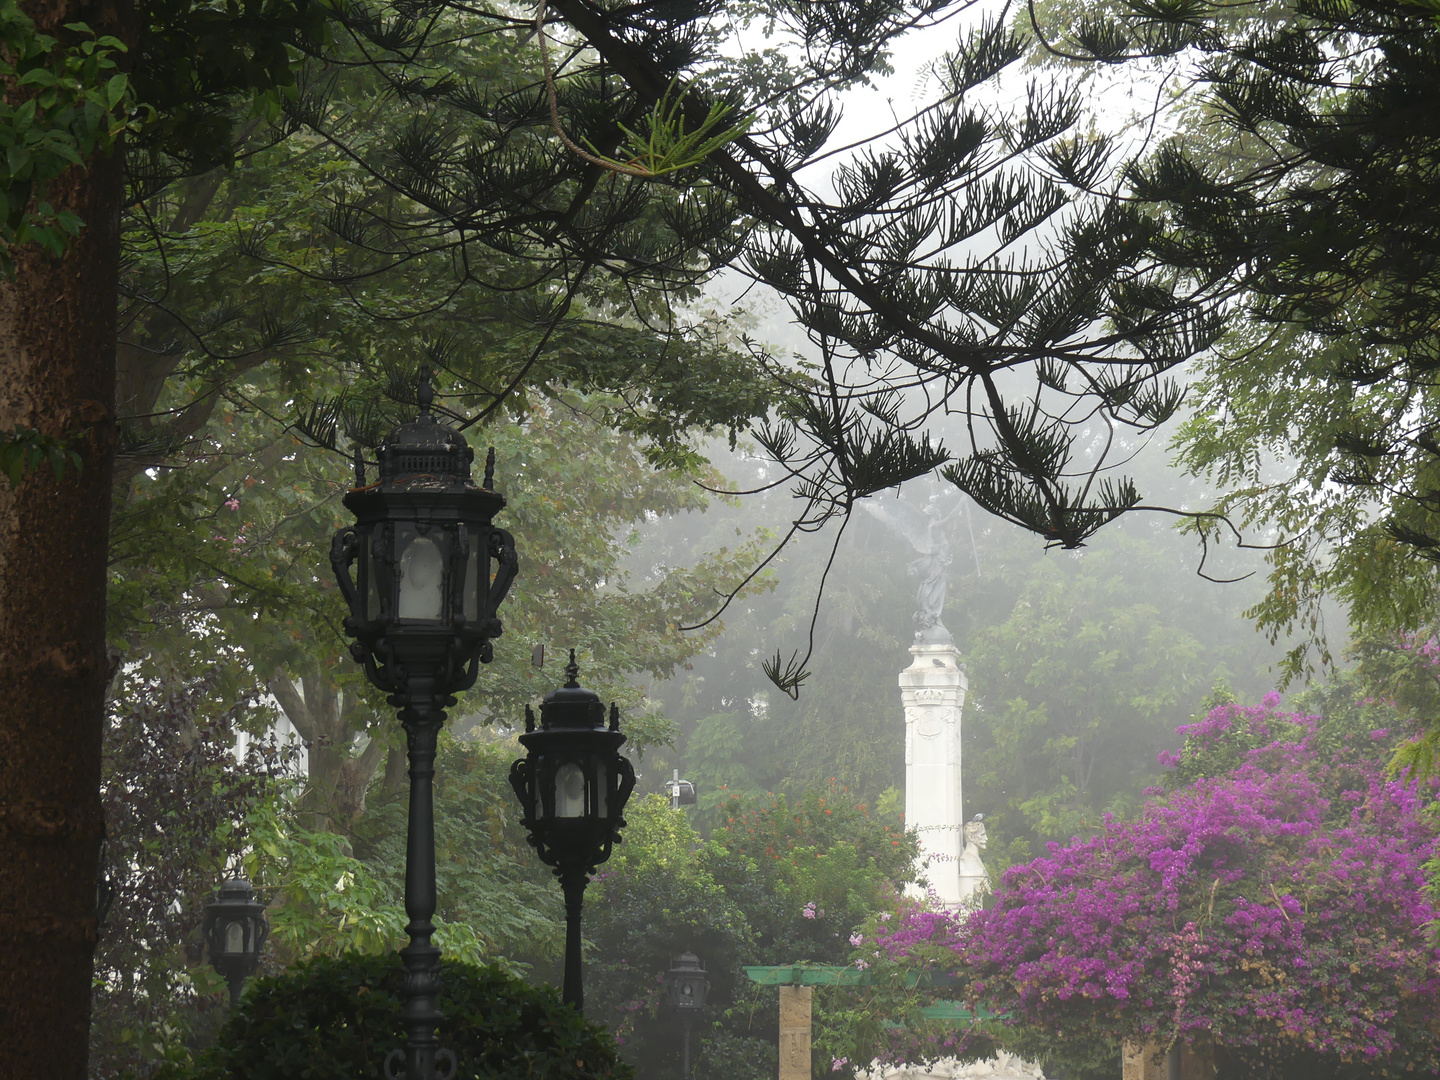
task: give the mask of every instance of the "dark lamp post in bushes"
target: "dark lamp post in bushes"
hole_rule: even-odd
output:
[[[349,650],[374,685],[388,692],[406,732],[410,781],[405,898],[410,943],[401,951],[406,973],[402,1019],[407,1032],[406,1051],[394,1051],[386,1063],[387,1078],[399,1080],[395,1065],[403,1055],[406,1080],[434,1080],[436,1060],[446,1060],[448,1078],[455,1070],[454,1054],[438,1049],[435,1030],[441,1016],[438,1006],[440,950],[431,942],[436,901],[432,780],[438,733],[458,692],[474,685],[480,663],[492,660],[492,640],[503,632],[497,611],[516,575],[517,561],[512,536],[492,522],[506,501],[495,489],[493,449],[487,459],[483,486],[477,487],[470,476],[474,453],[460,433],[430,414],[433,397],[427,369],[421,369],[417,420],[394,429],[379,448],[379,480],[369,484],[357,450],[355,485],[342,499],[358,520],[335,534],[330,559],[350,612],[343,625],[354,639]]]
[[[691,1071],[690,1054],[690,1041],[693,1018],[705,1004],[709,983],[703,964],[694,953],[685,952],[675,959],[667,977],[667,995],[669,1003],[675,1010],[682,1022],[683,1038],[682,1080],[689,1080]]]
[[[269,930],[268,922],[264,916],[265,905],[256,900],[254,891],[249,882],[241,878],[232,878],[223,883],[215,899],[206,905],[202,928],[211,965],[227,981],[232,1006],[238,1004],[243,983],[256,970]]]
[[[636,781],[632,764],[618,750],[626,740],[619,728],[618,710],[612,702],[607,729],[604,706],[597,694],[578,685],[578,665],[571,649],[565,685],[544,697],[538,729],[532,709],[526,707],[526,733],[519,738],[528,756],[513,763],[509,777],[522,809],[522,822],[542,862],[552,868],[564,891],[567,927],[563,999],[578,1010],[583,1008],[581,965],[581,918],[584,890],[597,866],[607,860],[625,822],[622,813]]]

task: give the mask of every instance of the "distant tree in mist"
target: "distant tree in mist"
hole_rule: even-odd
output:
[[[1118,523],[1079,553],[1041,552],[1010,526],[977,516],[973,530],[957,516],[945,622],[953,630],[970,685],[962,724],[965,813],[984,812],[991,818],[991,857],[1002,864],[1037,843],[1089,832],[1105,810],[1132,810],[1161,773],[1155,755],[1175,746],[1174,728],[1194,713],[1217,682],[1252,700],[1274,686],[1271,665],[1279,655],[1241,614],[1260,594],[1254,581],[1221,586],[1197,576],[1191,540],[1150,522]],[[791,549],[771,591],[751,595],[731,609],[726,631],[671,681],[652,688],[679,727],[676,747],[654,752],[656,785],[676,767],[700,785],[700,822],[708,826],[727,793],[792,792],[833,779],[869,803],[903,811],[903,719],[896,676],[909,663],[916,581],[904,571],[913,557],[879,521],[857,517],[838,551],[818,614],[814,682],[796,703],[773,691],[760,668],[757,642],[765,629],[799,624],[811,617],[813,587],[828,554],[819,543]],[[731,512],[721,506],[656,526],[655,550],[720,535],[758,519],[760,503],[747,501]]]

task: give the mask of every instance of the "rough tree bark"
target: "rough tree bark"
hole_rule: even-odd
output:
[[[0,1076],[42,1080],[82,1080],[86,1075],[92,956],[96,933],[96,879],[101,827],[99,791],[104,691],[108,675],[104,640],[107,538],[115,441],[114,396],[121,160],[117,151],[64,174],[47,192],[52,206],[77,212],[87,225],[67,256],[56,260],[32,249],[15,251],[15,280],[0,282],[0,430],[20,425],[71,439],[84,464],[78,476],[70,469],[59,482],[46,465],[13,488],[0,477],[0,947]],[[126,39],[123,10],[113,4],[46,0],[21,3],[43,33],[75,20]]]

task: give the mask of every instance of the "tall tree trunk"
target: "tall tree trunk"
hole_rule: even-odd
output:
[[[98,850],[102,831],[99,794],[104,691],[107,679],[104,626],[110,488],[115,447],[114,401],[119,209],[123,191],[119,152],[70,171],[49,188],[51,204],[78,213],[87,225],[68,256],[55,260],[32,248],[15,251],[16,279],[0,283],[0,430],[22,425],[52,436],[79,437],[74,446],[84,461],[79,475],[68,469],[61,481],[44,465],[13,489],[0,477],[0,946],[0,1077],[34,1080],[82,1080],[86,1075]],[[51,0],[22,5],[43,31],[84,18],[100,33],[117,31],[117,17],[93,4]]]
[[[266,683],[306,745],[308,761],[307,787],[300,805],[308,811],[307,828],[348,835],[356,819],[363,814],[369,785],[389,749],[379,731],[359,754],[353,752],[360,735],[350,721],[358,705],[356,699],[338,689],[317,665],[312,665],[309,675],[302,676],[298,685],[286,674],[271,679]]]

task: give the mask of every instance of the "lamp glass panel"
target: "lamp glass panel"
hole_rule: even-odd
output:
[[[418,535],[411,527],[403,527],[398,531],[401,548],[399,557],[398,618],[441,622],[444,612],[444,558],[439,544],[431,537]]]
[[[586,813],[586,801],[585,797],[586,777],[580,765],[574,762],[566,762],[557,769],[555,776],[555,816],[562,818],[584,817]]]
[[[591,760],[591,767],[594,772],[594,784],[597,794],[597,816],[603,819],[608,817],[608,792],[610,776],[603,761],[597,758]]]
[[[482,541],[477,537],[472,537],[469,554],[466,564],[465,579],[463,587],[464,601],[464,616],[467,621],[474,622],[479,620],[479,594],[482,584],[480,578],[480,549]]]
[[[224,941],[224,953],[229,954],[241,954],[245,952],[245,927],[242,921],[237,920],[228,923],[225,928]]]

